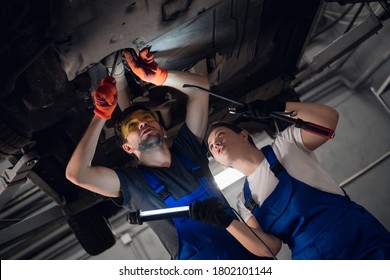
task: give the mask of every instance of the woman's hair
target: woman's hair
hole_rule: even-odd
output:
[[[224,127],[229,129],[238,134],[239,133],[244,130],[244,129],[238,126],[228,122],[218,121],[219,122],[215,122],[210,125],[205,135],[205,142],[208,150],[208,154],[212,156],[212,155],[208,148],[208,143],[207,143],[210,133],[215,129],[219,127]],[[249,143],[255,147],[256,147],[255,143],[251,135],[248,135],[248,139]]]

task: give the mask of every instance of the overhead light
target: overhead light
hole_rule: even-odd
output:
[[[218,174],[214,176],[214,178],[219,188],[222,190],[241,179],[244,177],[244,174],[243,174],[235,169],[231,168],[227,168]]]

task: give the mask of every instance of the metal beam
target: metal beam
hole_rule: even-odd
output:
[[[67,218],[64,214],[61,207],[55,205],[54,207],[41,213],[25,219],[10,226],[6,228],[1,231],[0,240],[0,248],[6,247],[19,241],[29,237],[43,230],[48,227],[58,223],[65,222]]]
[[[362,23],[347,32],[339,37],[313,57],[312,62],[309,64],[304,73],[293,81],[293,85],[296,86],[305,80],[320,72],[338,59],[352,50],[358,46],[374,34],[384,26],[379,19],[372,12],[369,17]]]

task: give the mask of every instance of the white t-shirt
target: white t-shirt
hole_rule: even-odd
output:
[[[337,194],[344,195],[343,191],[330,175],[320,166],[315,154],[304,146],[301,136],[301,129],[291,126],[280,133],[275,139],[271,146],[279,161],[291,176],[317,189],[328,192]],[[278,181],[274,174],[269,167],[268,161],[264,158],[254,172],[247,177],[252,196],[254,200],[258,205],[262,205],[265,199],[270,195],[277,185]],[[252,215],[250,211],[245,207],[244,202],[245,201],[243,191],[241,191],[238,196],[237,208],[244,221],[247,221]]]

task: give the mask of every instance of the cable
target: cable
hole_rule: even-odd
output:
[[[119,55],[120,51],[116,51],[115,54],[115,55],[112,68],[110,75],[112,77],[114,76],[116,67],[117,66],[117,62]]]
[[[339,18],[333,19],[335,20],[328,25],[319,30],[314,34],[310,37],[310,41],[312,41],[312,40],[320,35],[330,29],[340,21],[351,11],[354,6],[354,4],[351,4],[346,10],[337,17]]]
[[[345,31],[344,32],[345,35],[354,25],[361,12],[365,6],[365,3],[362,3],[359,7],[352,19],[348,25]]]
[[[249,230],[253,233],[258,240],[261,241],[271,254],[274,260],[278,260],[276,256],[265,242],[257,235],[249,225],[245,222],[241,216],[234,208],[230,207],[229,207],[239,218],[243,224],[245,224]]]
[[[144,211],[138,210],[134,212],[130,212],[127,216],[126,219],[128,223],[141,225],[145,222],[163,219],[168,219],[178,217],[186,217],[190,216],[189,212],[190,210],[190,206],[183,206],[179,207],[175,207],[154,210]],[[259,241],[264,244],[264,245],[271,254],[273,259],[277,261],[277,258],[269,247],[253,230],[243,219],[239,213],[235,209],[231,207],[226,207],[226,209],[231,209],[239,218],[242,223],[246,225],[248,229],[252,232]]]

